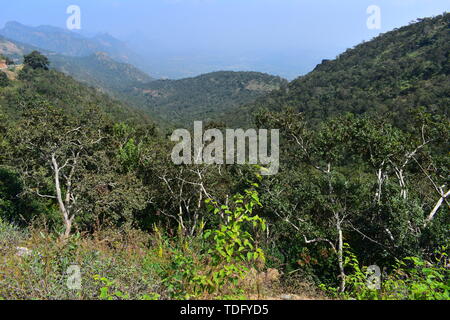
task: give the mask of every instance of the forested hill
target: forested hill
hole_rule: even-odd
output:
[[[12,66],[9,71],[5,72],[7,70],[0,71],[0,78],[4,80],[0,82],[0,113],[6,114],[13,119],[17,117],[21,112],[23,108],[42,103],[50,105],[59,108],[63,108],[67,114],[77,115],[90,108],[97,108],[110,116],[113,120],[143,124],[151,124],[151,119],[142,112],[135,109],[121,102],[115,100],[95,89],[82,84],[70,77],[54,70],[49,70],[25,68],[25,70],[20,66]]]
[[[287,81],[279,77],[257,72],[234,72],[222,71],[201,75],[197,77],[178,80],[160,80],[136,87],[128,94],[132,96],[136,104],[141,104],[148,112],[165,120],[180,124],[192,124],[193,120],[216,121],[223,120],[223,116],[228,109],[244,104],[254,102],[257,98],[288,84]]]
[[[83,57],[68,57],[60,55],[53,55],[49,56],[52,66],[59,71],[70,75],[79,81],[101,89],[113,95],[119,90],[149,82],[153,80],[150,76],[129,64],[117,62],[111,58],[105,53],[98,52],[98,53]]]
[[[408,108],[423,106],[429,110],[449,115],[450,101],[450,13],[431,18],[419,19],[417,22],[381,35],[369,42],[365,42],[347,51],[331,61],[324,61],[310,73],[293,81],[285,88],[276,91],[260,99],[254,104],[247,106],[245,110],[231,110],[226,117],[231,123],[245,123],[252,112],[262,107],[273,111],[288,106],[305,113],[306,118],[316,123],[323,119],[346,112],[358,114],[369,112],[392,112],[400,124]]]
[[[110,94],[118,96],[116,93],[121,90],[152,81],[153,79],[148,75],[132,65],[115,61],[107,53],[99,52],[83,57],[68,56],[59,54],[27,44],[11,40],[0,36],[0,54],[1,54],[13,60],[18,64],[22,63],[22,57],[36,50],[47,56],[50,61],[50,68],[55,69],[71,76],[79,81],[99,89]]]
[[[0,35],[12,40],[27,44],[66,56],[81,57],[88,56],[98,52],[105,52],[115,60],[120,62],[137,64],[143,60],[133,52],[121,41],[107,34],[100,34],[93,37],[86,37],[81,34],[57,27],[49,26],[39,26],[37,27],[27,26],[15,21],[5,23],[4,29],[0,29]]]

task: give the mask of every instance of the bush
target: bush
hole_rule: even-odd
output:
[[[263,265],[265,261],[264,253],[257,245],[253,237],[248,230],[253,227],[255,231],[265,229],[265,221],[258,216],[253,214],[253,208],[260,205],[258,193],[253,190],[247,190],[245,196],[238,194],[234,197],[234,208],[224,205],[220,205],[216,202],[211,200],[205,200],[211,213],[220,217],[221,223],[215,228],[204,231],[203,235],[200,234],[204,227],[203,222],[198,226],[199,236],[193,237],[185,237],[180,230],[178,237],[174,240],[164,236],[157,232],[157,247],[156,258],[152,260],[158,267],[160,276],[167,290],[168,298],[177,299],[204,298],[240,298],[244,297],[243,283],[251,268]]]
[[[4,254],[8,251],[15,251],[15,249],[25,238],[26,240],[27,232],[14,225],[5,222],[0,218],[0,254]]]
[[[34,51],[28,55],[24,56],[24,65],[33,69],[39,69],[48,70],[50,62],[49,62],[48,58],[37,51]]]
[[[13,251],[6,252],[2,250],[0,258],[4,263],[0,265],[0,298],[26,300],[30,299],[57,300],[75,299],[90,300],[106,298],[104,286],[111,286],[110,293],[123,292],[121,297],[115,295],[113,299],[141,299],[155,296],[161,288],[160,282],[155,273],[144,267],[145,258],[148,251],[147,244],[149,238],[137,232],[120,233],[116,231],[90,238],[83,239],[80,235],[72,236],[67,243],[60,242],[57,236],[38,231],[30,231],[30,235],[20,241],[23,245],[31,250],[31,255],[20,257]],[[70,289],[67,284],[69,279],[68,268],[74,265],[80,266],[81,275],[81,290]],[[103,282],[103,279],[114,279],[111,284]]]
[[[7,76],[4,72],[0,71],[0,88],[5,87],[7,87],[8,86],[10,82]]]
[[[346,266],[353,272],[345,277],[347,284],[346,291],[342,294],[337,294],[337,290],[333,288],[325,289],[335,296],[346,299],[367,300],[450,300],[450,272],[447,248],[443,247],[434,253],[432,262],[426,261],[422,258],[414,257],[409,257],[405,258],[392,267],[392,271],[388,274],[381,275],[379,288],[370,285],[371,275],[368,267],[364,267],[360,268],[357,257],[351,252],[348,244],[346,247]]]

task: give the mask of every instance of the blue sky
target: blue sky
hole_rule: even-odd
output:
[[[69,0],[15,0],[3,2],[0,14],[0,27],[12,19],[31,26],[44,24],[65,27],[67,18],[66,9],[69,5],[79,5],[82,13],[82,31],[88,34],[107,32],[125,41],[149,59],[155,59],[155,64],[174,69],[179,65],[185,68],[186,73],[200,73],[214,68],[231,69],[252,69],[279,74],[290,78],[308,71],[325,58],[333,58],[347,48],[352,47],[364,40],[369,40],[378,34],[406,24],[419,17],[437,15],[450,9],[450,0]],[[366,25],[368,17],[366,10],[371,5],[378,5],[381,10],[381,30],[369,30]]]

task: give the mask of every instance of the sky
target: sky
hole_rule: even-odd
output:
[[[81,10],[81,32],[88,35],[106,32],[126,42],[153,65],[156,76],[180,77],[218,70],[251,70],[272,73],[291,79],[307,72],[324,59],[332,59],[347,49],[397,27],[405,25],[417,18],[437,15],[450,10],[450,0],[68,0],[16,0],[3,2],[0,11],[0,27],[12,20],[28,25],[49,25],[64,27],[69,16],[66,12],[68,5],[78,5]],[[368,29],[367,22],[371,15],[366,10],[374,4],[380,8],[380,29]]]

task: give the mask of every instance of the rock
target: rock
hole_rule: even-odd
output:
[[[283,294],[285,295],[281,295],[280,298],[282,300],[293,300],[294,298],[293,296],[288,294]]]
[[[28,249],[29,248],[20,247],[16,247],[17,252],[16,255],[22,257],[30,256],[32,254],[32,250]]]

